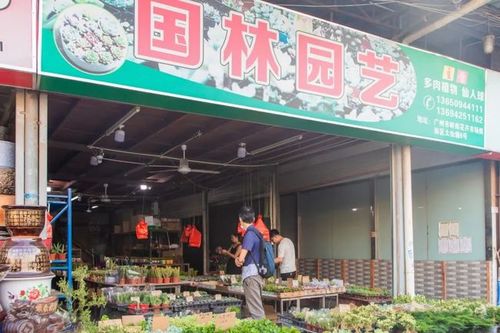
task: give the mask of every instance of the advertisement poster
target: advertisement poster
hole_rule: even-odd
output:
[[[484,149],[485,107],[485,69],[399,44],[391,41],[259,1],[217,0],[202,1],[186,0],[41,0],[41,56],[40,71],[43,76],[66,79],[241,108],[295,118],[455,144]]]
[[[31,88],[33,85],[33,75],[36,69],[36,1],[32,0],[18,1],[20,0],[0,0],[0,84],[11,85],[19,87]]]

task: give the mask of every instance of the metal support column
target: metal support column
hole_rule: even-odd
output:
[[[18,90],[16,93],[16,98],[15,133],[15,180],[15,199],[16,205],[24,205],[24,160],[25,156],[24,152],[25,114],[25,94],[24,90]]]
[[[271,177],[270,192],[270,210],[271,228],[275,229],[273,228],[279,229],[280,227],[279,214],[279,194],[277,182],[277,169],[274,169]]]
[[[415,293],[414,264],[413,225],[413,212],[412,189],[412,178],[411,155],[411,147],[407,145],[402,147],[402,169],[403,191],[403,205],[404,227],[405,273],[405,293],[414,297]]]
[[[411,166],[411,147],[407,146],[393,145],[391,155],[391,203],[393,226],[392,230],[393,240],[393,296],[408,294],[413,296],[415,292],[414,284],[413,225]]]
[[[21,90],[16,91],[16,204],[21,205],[46,205],[47,201],[46,193],[47,179],[47,95],[43,93]]]
[[[25,161],[25,174],[24,203],[27,205],[38,205],[39,199],[39,160],[38,151],[39,135],[38,133],[39,125],[38,94],[33,92],[25,92],[25,104],[26,108],[25,113],[25,143],[24,147]]]
[[[209,213],[208,196],[208,192],[204,191],[202,194],[202,218],[203,240],[203,273],[204,275],[208,274],[209,270]]]

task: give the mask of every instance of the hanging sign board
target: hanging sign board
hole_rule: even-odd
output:
[[[102,97],[121,100],[120,89],[178,98],[170,107],[183,111],[269,123],[276,117],[306,130],[312,123],[331,124],[329,130],[353,136],[376,132],[395,139],[403,136],[483,149],[485,132],[485,69],[424,51],[260,1],[195,0],[158,0],[102,1],[97,4],[82,4],[69,0],[57,7],[47,5],[53,0],[41,0],[41,60],[42,88],[64,92],[68,86],[61,83],[67,80],[107,86],[113,94]],[[181,103],[186,100],[218,105],[217,108],[195,108],[195,103]],[[102,89],[79,90],[73,87],[73,92],[91,95],[100,93]]]
[[[36,68],[36,24],[37,20],[36,15],[36,0],[0,0],[0,85],[6,85],[24,88],[32,88],[34,75]]]

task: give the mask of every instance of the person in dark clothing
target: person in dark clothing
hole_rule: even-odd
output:
[[[222,254],[228,257],[229,257],[229,259],[226,268],[226,274],[237,275],[241,274],[241,268],[236,266],[235,261],[235,260],[239,255],[241,251],[241,245],[238,234],[235,233],[231,235],[231,245],[228,250],[222,250]]]
[[[256,261],[260,259],[261,239],[256,235],[260,232],[253,226],[255,219],[255,211],[250,207],[244,207],[240,210],[239,217],[240,227],[246,231],[244,237],[240,254],[236,257],[235,261],[236,267],[242,267],[242,279],[245,298],[248,310],[252,319],[265,319],[265,313],[262,301],[262,292],[264,283],[263,279],[259,274]]]

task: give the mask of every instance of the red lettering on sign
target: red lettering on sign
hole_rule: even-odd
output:
[[[222,47],[221,54],[221,64],[229,66],[229,77],[236,79],[243,79],[245,73],[255,69],[255,81],[260,84],[268,85],[270,81],[270,76],[271,72],[278,80],[281,76],[281,68],[274,53],[273,44],[278,42],[279,38],[278,32],[270,28],[268,22],[257,18],[255,25],[246,23],[242,14],[237,12],[231,12],[229,17],[224,17],[222,23],[223,29],[227,31],[226,38]],[[253,41],[250,46],[247,37]]]
[[[344,49],[342,44],[304,33],[298,31],[297,40],[297,60],[296,83],[297,90],[308,93],[311,93],[329,97],[338,98],[343,95],[344,75]]]
[[[135,22],[136,36],[135,49],[136,57],[139,58],[182,67],[191,68],[197,68],[203,63],[203,6],[199,3],[187,0],[136,0],[136,18]]]
[[[363,53],[358,53],[357,57],[359,62],[367,67],[361,67],[360,73],[362,77],[368,78],[374,81],[361,91],[360,96],[360,100],[365,104],[390,109],[396,109],[399,104],[399,95],[390,91],[394,86],[396,82],[396,74],[399,70],[399,63],[394,61],[391,56],[385,55],[379,58],[373,50],[367,50]]]

